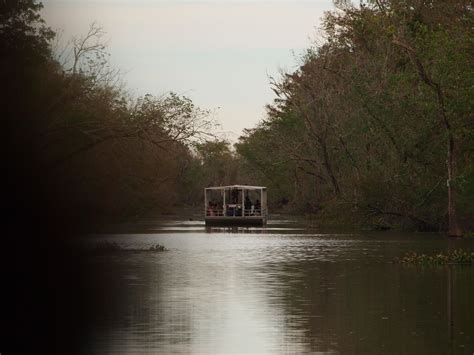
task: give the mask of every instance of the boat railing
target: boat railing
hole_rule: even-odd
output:
[[[224,209],[208,208],[206,211],[206,216],[209,217],[220,217],[224,216],[231,217],[242,217],[242,210],[240,209],[227,209],[227,213]],[[260,216],[264,215],[266,210],[264,209],[258,209],[252,208],[250,209],[244,209],[243,212],[243,216],[245,217],[249,217]]]
[[[206,211],[206,216],[224,216],[224,211],[225,210],[221,209],[208,208]]]
[[[252,208],[254,209],[244,209],[244,216],[261,216],[262,214],[262,209],[256,209]]]

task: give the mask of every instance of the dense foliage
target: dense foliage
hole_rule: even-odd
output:
[[[16,216],[31,210],[43,215],[45,224],[55,218],[73,225],[86,221],[88,225],[106,219],[132,215],[151,210],[167,211],[176,203],[188,200],[181,187],[189,181],[188,166],[197,166],[200,175],[204,174],[200,152],[206,151],[206,144],[227,145],[223,142],[207,142],[212,136],[208,133],[214,124],[209,112],[196,107],[189,99],[172,93],[159,97],[148,95],[135,99],[129,96],[120,83],[119,73],[109,67],[106,49],[101,40],[104,31],[93,23],[87,34],[73,39],[68,47],[53,51],[52,44],[55,36],[38,14],[42,6],[33,1],[8,1],[1,4],[0,32],[1,52],[0,80],[4,90],[1,100],[2,116],[7,134],[4,165],[8,189],[12,199],[10,212]]]
[[[309,49],[298,70],[271,82],[277,99],[267,108],[267,118],[254,129],[246,131],[237,145],[237,151],[269,187],[276,202],[288,202],[296,210],[315,213],[322,221],[334,217],[340,220],[363,222],[383,228],[401,226],[425,230],[449,229],[451,234],[458,235],[457,218],[465,228],[472,228],[474,209],[474,13],[472,1],[456,0],[437,2],[419,0],[362,1],[357,7],[346,2],[337,2],[338,9],[326,14],[323,20],[324,43]]]

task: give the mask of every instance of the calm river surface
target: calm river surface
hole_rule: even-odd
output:
[[[104,240],[118,243],[131,251],[87,254],[88,263],[100,286],[96,291],[102,294],[106,305],[97,313],[95,323],[83,349],[85,354],[252,353],[266,354],[293,353],[346,354],[474,354],[474,266],[426,267],[400,265],[392,261],[410,250],[427,253],[461,247],[474,250],[474,240],[449,241],[441,234],[365,233],[318,233],[290,220],[271,220],[265,228],[207,229],[201,221],[170,221],[147,221],[127,226],[126,232],[90,236],[86,242],[89,246]],[[169,249],[164,252],[136,252],[132,249],[147,248],[158,243]]]

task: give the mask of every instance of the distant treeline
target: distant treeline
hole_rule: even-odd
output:
[[[69,223],[92,223],[156,211],[167,212],[179,205],[201,205],[203,188],[207,186],[238,183],[268,185],[271,207],[315,216],[318,221],[370,225],[382,228],[407,227],[422,230],[449,230],[455,235],[460,233],[457,221],[466,228],[472,228],[474,212],[474,12],[471,1],[367,1],[355,7],[344,1],[336,2],[336,9],[323,17],[323,40],[306,51],[299,69],[270,82],[277,98],[267,108],[267,117],[255,128],[246,130],[233,150],[229,143],[212,135],[214,123],[212,112],[200,109],[188,98],[172,93],[157,97],[149,94],[135,99],[124,89],[119,72],[110,67],[101,28],[93,23],[87,33],[72,39],[60,49],[55,34],[40,17],[41,5],[33,0],[0,2],[0,78],[2,87],[1,106],[5,134],[4,167],[10,210],[15,216],[26,211],[37,211],[47,221],[56,218]]]
[[[41,4],[33,0],[0,2],[0,34],[1,52],[0,79],[2,87],[1,106],[5,134],[4,165],[7,192],[10,199],[4,204],[14,216],[40,214],[44,223],[57,223],[61,228],[66,224],[72,228],[82,225],[88,227],[96,223],[151,212],[167,212],[177,205],[201,202],[203,189],[211,180],[209,170],[220,180],[215,183],[224,183],[235,159],[232,155],[228,143],[218,140],[211,133],[214,123],[211,112],[198,108],[188,98],[172,93],[158,97],[147,95],[137,98],[131,97],[123,87],[120,73],[109,65],[108,54],[103,43],[104,30],[96,24],[91,24],[87,33],[72,39],[60,47],[57,36],[40,17]],[[206,161],[212,166],[208,170],[205,165]]]
[[[322,23],[324,40],[307,51],[298,70],[271,82],[276,98],[267,108],[267,117],[256,128],[247,130],[237,145],[237,151],[259,175],[261,183],[269,186],[270,197],[299,211],[314,213],[318,220],[368,224],[384,228],[399,226],[422,230],[448,230],[451,235],[460,235],[459,223],[466,228],[473,228],[474,218],[474,7],[472,1],[377,0],[360,2],[356,7],[348,1],[337,1],[335,10],[325,14]]]

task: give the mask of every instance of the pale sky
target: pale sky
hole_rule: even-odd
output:
[[[323,12],[334,8],[331,0],[296,1],[221,1],[112,0],[44,0],[43,16],[51,28],[62,31],[63,40],[86,33],[90,23],[96,21],[107,32],[105,36],[113,65],[124,72],[124,81],[129,91],[135,95],[153,94],[159,96],[171,91],[190,97],[195,104],[205,109],[216,110],[216,117],[228,139],[234,142],[245,128],[253,128],[265,115],[265,104],[270,103],[274,96],[269,84],[269,76],[278,76],[280,70],[293,71],[298,67],[299,57],[317,36]]]

